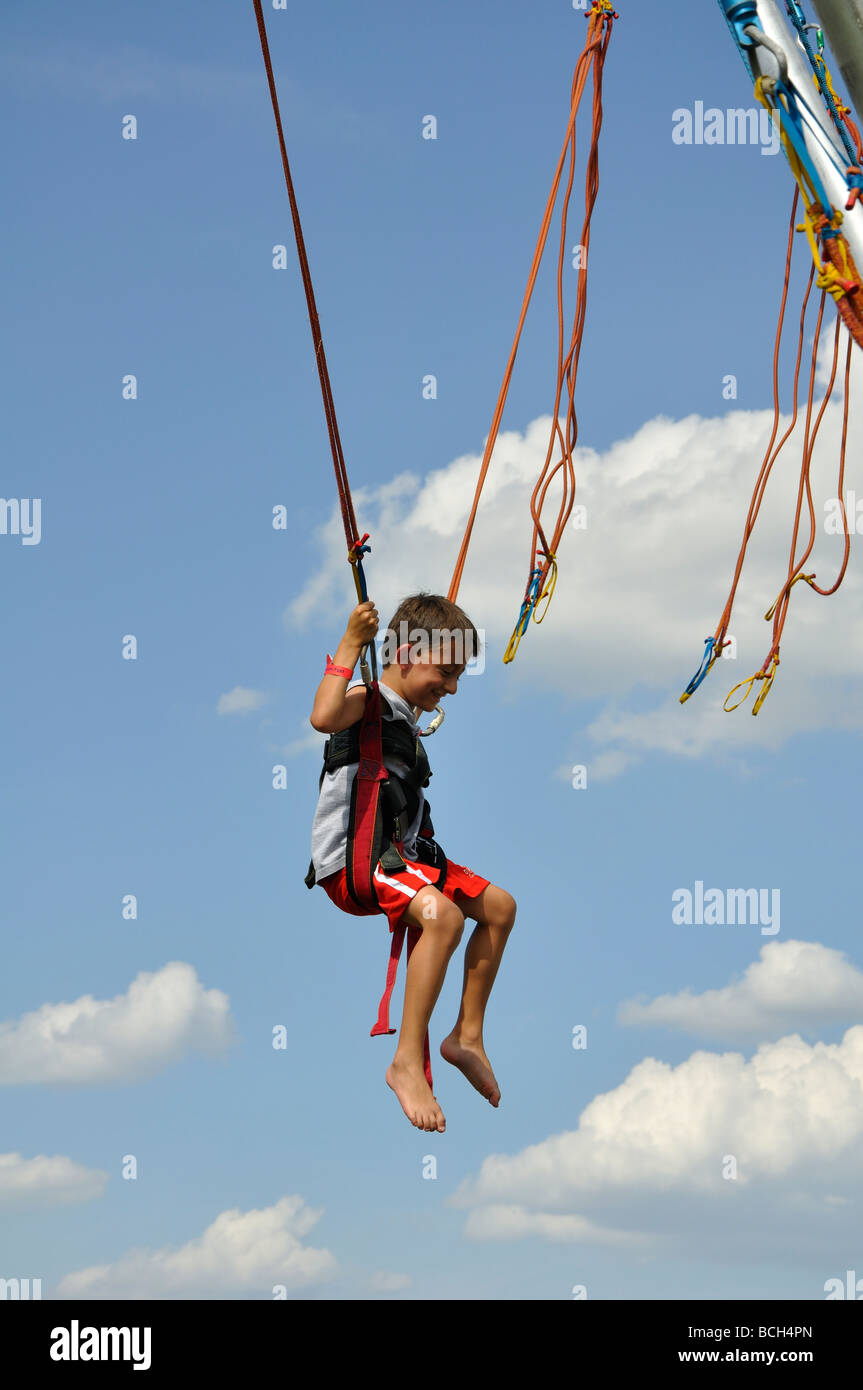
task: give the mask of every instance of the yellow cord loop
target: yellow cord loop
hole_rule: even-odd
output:
[[[816,574],[813,572],[809,575],[801,573],[794,578],[789,586],[785,586],[776,599],[773,604],[764,615],[766,621],[770,621],[773,617],[777,606],[786,590],[789,592],[794,585],[801,580],[805,581],[812,587]]]
[[[549,551],[544,553],[551,562],[551,568],[544,588],[536,600],[532,610],[532,618],[538,623],[542,622],[548,610],[548,606],[556,584],[557,574],[557,567],[556,556],[554,552]],[[505,664],[512,661],[517,651],[521,638],[527,629],[523,608],[520,613],[502,659]],[[541,617],[537,617],[537,608],[539,603],[544,597],[547,601]]]
[[[823,268],[816,280],[817,289],[825,290],[837,301],[848,293],[850,289],[857,286],[849,286],[834,266],[830,264]]]
[[[772,685],[779,663],[778,651],[773,657],[770,669],[766,672],[762,671],[757,672],[747,679],[735,685],[726,697],[723,708],[728,712],[732,712],[747,699],[756,680],[766,681],[756,700],[751,713],[757,715]],[[744,693],[736,703],[729,707],[728,702],[733,694],[744,685],[746,688]]]
[[[771,667],[766,676],[760,677],[764,679],[764,684],[760,693],[753,706],[751,713],[757,715],[772,686],[779,663],[778,651],[772,659]]]
[[[517,650],[522,635],[519,631],[521,619],[519,619],[511,636],[507,645],[503,658],[503,662],[507,663],[513,660]]]
[[[859,287],[849,265],[848,250],[847,244],[844,237],[836,237],[836,244],[842,260],[842,268],[841,272],[831,264],[824,266],[822,272],[817,281],[818,288],[827,290],[836,301]]]
[[[557,581],[557,564],[555,554],[550,551],[546,553],[551,563],[551,567],[546,584],[537,601],[533,614],[533,620],[540,624],[546,615],[548,608]],[[539,602],[544,598],[546,599],[546,605],[541,617],[537,616]]]
[[[354,579],[358,602],[362,604],[363,600],[362,590],[359,575],[359,574],[354,563],[352,570]]]
[[[723,708],[728,712],[733,712],[742,703],[747,699],[757,675],[753,675],[746,680],[739,683],[733,687],[726,697]],[[736,703],[729,707],[728,701],[734,693],[744,685],[748,688]]]
[[[805,232],[818,276],[818,288],[826,291],[837,301],[857,285],[852,283],[847,261],[847,249],[842,235],[836,238],[842,254],[845,278],[831,265],[822,262],[817,239],[818,222],[823,217],[831,229],[838,230],[843,220],[842,212],[837,209],[828,220],[826,209],[822,209],[816,199],[815,190],[810,175],[803,165],[782,121],[782,108],[771,104],[763,89],[764,77],[758,77],[755,86],[755,96],[767,110],[777,114],[782,145],[801,193],[806,211],[806,222],[797,225],[796,230]]]
[[[821,55],[813,55],[816,63],[822,67],[826,84],[836,106],[838,114],[842,117],[850,113],[851,108],[845,105],[840,97],[837,93],[829,70]],[[817,75],[813,75],[813,81],[817,88],[819,85]]]

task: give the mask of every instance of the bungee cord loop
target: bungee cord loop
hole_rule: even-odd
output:
[[[817,585],[815,572],[805,573],[803,569],[814,547],[817,534],[817,523],[811,485],[811,469],[817,435],[836,382],[842,318],[836,315],[831,375],[821,405],[813,423],[817,356],[827,292],[822,288],[812,348],[800,473],[787,576],[777,596],[765,614],[765,621],[773,620],[772,643],[764,661],[752,677],[737,684],[727,696],[724,707],[730,713],[747,699],[756,681],[765,682],[750,712],[757,716],[773,684],[779,663],[779,650],[794,585],[802,579],[819,595],[828,596],[836,592],[845,576],[850,553],[850,535],[844,501],[844,481],[850,394],[850,372],[854,340],[848,335],[844,377],[843,420],[837,486],[845,540],[843,559],[835,583],[827,589]],[[706,639],[701,665],[679,698],[683,704],[699,687],[728,642],[727,634],[746,554],[773,466],[798,423],[798,389],[805,335],[807,308],[815,277],[815,265],[811,268],[801,311],[793,389],[792,422],[774,449],[780,418],[778,363],[785,318],[799,192],[796,188],[792,205],[783,289],[774,350],[773,375],[774,414],[771,433],[753,493],[728,599],[714,635]],[[804,497],[809,515],[809,538],[802,555],[797,553]],[[744,693],[732,706],[727,703],[740,688]]]
[[[679,698],[682,704],[698,689],[729,642],[727,635],[745,557],[773,465],[796,427],[807,308],[814,283],[821,294],[813,340],[801,462],[787,576],[764,619],[773,623],[772,641],[764,662],[752,676],[734,686],[723,704],[728,713],[742,705],[758,682],[763,683],[751,711],[756,716],[774,683],[780,660],[780,647],[793,588],[801,580],[823,597],[835,593],[845,576],[850,552],[850,537],[844,500],[844,479],[850,391],[850,370],[854,342],[863,349],[863,281],[842,229],[843,211],[833,208],[806,144],[801,108],[812,110],[789,76],[787,56],[781,46],[759,28],[756,4],[719,1],[754,83],[755,98],[773,114],[796,185],[790,219],[783,286],[773,358],[773,426],[751,500],[729,595],[715,633],[706,639],[701,664]],[[844,375],[843,421],[837,487],[845,540],[844,552],[837,578],[829,589],[817,585],[815,572],[803,572],[814,546],[817,528],[810,476],[815,442],[836,382],[841,326],[849,330]],[[863,192],[863,141],[846,105],[839,98],[823,58],[823,37],[818,26],[807,25],[798,0],[785,0],[800,43],[810,58],[814,81],[825,102],[849,160],[847,212],[855,208]],[[795,231],[805,233],[813,262],[802,305],[793,386],[793,412],[789,427],[776,446],[780,418],[778,364],[787,304]],[[817,355],[827,294],[833,299],[837,310],[831,375],[821,406],[813,423]],[[779,68],[778,79],[759,73],[753,57],[758,46],[770,50]],[[804,497],[809,515],[809,537],[801,554],[798,547]],[[815,27],[819,54],[813,52],[807,32]],[[799,198],[803,198],[804,222],[795,223]],[[842,173],[837,155],[833,165]]]
[[[545,249],[566,158],[569,152],[569,167],[562,208],[557,270],[558,346],[556,391],[552,415],[553,423],[544,465],[531,497],[530,505],[533,528],[526,586],[517,621],[502,658],[506,664],[513,659],[531,618],[538,623],[544,619],[557,581],[557,555],[564,530],[573,507],[576,484],[573,457],[578,431],[574,397],[587,306],[587,272],[592,216],[598,191],[598,146],[602,123],[602,83],[605,60],[614,20],[620,18],[608,0],[596,0],[586,13],[588,32],[573,75],[567,129],[543,217],[514,338],[484,450],[473,501],[447,595],[455,603],[481,494],[496,443],[524,323]],[[592,73],[592,125],[585,184],[585,213],[580,236],[577,299],[568,352],[564,358],[563,272],[566,253],[568,209],[575,175],[576,121],[588,79]],[[552,536],[547,536],[542,515],[548,488],[559,472],[562,495]],[[564,437],[558,416],[565,383],[568,392]],[[551,461],[557,439],[561,456],[552,468]],[[541,618],[536,615],[540,600],[546,599]]]

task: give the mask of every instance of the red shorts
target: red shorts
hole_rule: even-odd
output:
[[[390,927],[394,928],[399,924],[405,909],[418,891],[428,884],[435,885],[441,871],[425,863],[410,861],[405,870],[397,873],[384,873],[379,861],[374,871],[373,880],[380,911],[387,915]],[[457,891],[470,898],[478,896],[491,882],[464,866],[448,859],[446,876],[441,893],[453,902]],[[335,905],[345,912],[355,915],[377,915],[357,905],[347,892],[345,867],[338,871],[318,881]]]

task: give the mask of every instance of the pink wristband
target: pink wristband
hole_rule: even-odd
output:
[[[350,680],[353,674],[353,669],[338,665],[334,663],[330,654],[327,654],[327,664],[325,668],[325,674],[333,674]]]

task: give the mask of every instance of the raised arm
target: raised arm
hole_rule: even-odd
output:
[[[361,718],[366,702],[365,688],[347,693],[348,680],[340,675],[324,675],[316,692],[310,722],[316,730],[326,733],[337,732],[355,723]],[[377,611],[372,600],[357,605],[350,616],[347,628],[333,657],[333,663],[354,670],[363,647],[374,637],[379,625]]]

